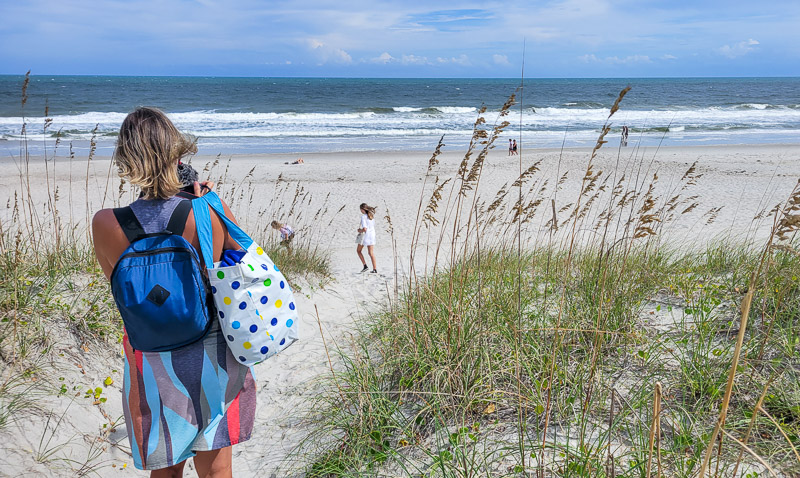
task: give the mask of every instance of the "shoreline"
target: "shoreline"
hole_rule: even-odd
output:
[[[371,150],[347,150],[280,152],[217,153],[213,154],[200,151],[196,154],[191,156],[192,160],[237,159],[253,159],[257,158],[291,160],[295,159],[299,156],[330,157],[371,155],[378,154],[392,156],[400,156],[433,154],[435,143],[429,150],[416,149],[396,150],[375,149]],[[620,152],[630,152],[634,150],[657,150],[665,152],[687,152],[693,150],[712,152],[729,152],[733,150],[745,150],[776,149],[783,152],[787,149],[796,148],[800,157],[800,137],[797,143],[757,143],[723,144],[673,145],[637,145],[632,142],[626,147],[619,148]],[[529,154],[574,153],[590,153],[594,145],[588,146],[550,147],[532,147],[519,150],[524,154]],[[66,162],[70,159],[68,154],[61,154],[69,148],[62,143],[59,148],[55,157],[55,161]],[[448,149],[446,143],[442,150],[442,154],[452,155],[463,154],[467,148],[453,149]],[[617,150],[619,146],[611,144],[616,139],[611,139],[608,144],[603,146],[602,151]],[[107,160],[111,159],[111,154],[95,154],[92,160]],[[0,162],[19,159],[6,154],[0,157]],[[31,161],[42,160],[43,154],[29,154]],[[498,141],[495,152],[505,151],[503,143]],[[73,161],[78,162],[87,158],[77,153]],[[50,151],[47,155],[48,160],[54,159]],[[0,139],[0,141],[16,141]],[[517,156],[510,156],[516,160]]]
[[[221,156],[225,158],[232,156],[319,155],[353,154],[407,154],[432,153],[439,139],[438,135],[427,141],[420,141],[416,138],[346,138],[342,141],[324,142],[317,148],[302,148],[303,144],[314,143],[322,138],[290,138],[288,143],[277,144],[258,138],[245,138],[240,142],[217,142],[212,138],[200,138],[198,144],[198,156]],[[633,149],[718,148],[800,147],[800,135],[781,135],[776,141],[732,142],[707,143],[701,140],[671,142],[669,138],[650,138],[640,142],[638,137],[631,137],[625,150]],[[72,149],[77,159],[88,156],[91,147],[89,139],[62,140],[56,150],[56,159],[68,158]],[[27,148],[31,157],[52,156],[56,138],[46,138],[46,142],[32,136],[28,140]],[[545,152],[560,151],[562,141],[538,141],[524,138],[520,145],[527,152]],[[17,139],[0,138],[0,161],[13,157],[19,157],[23,142]],[[468,147],[469,135],[451,136],[445,135],[443,151],[464,152]],[[117,140],[105,140],[100,137],[95,146],[95,158],[111,157]],[[567,141],[563,151],[592,150],[599,132],[588,139],[579,141]],[[613,130],[606,138],[607,142],[605,149],[619,147],[619,133]],[[508,138],[520,140],[512,133],[497,138],[497,149],[504,149]],[[290,149],[296,144],[297,149]],[[531,143],[531,147],[524,146]]]

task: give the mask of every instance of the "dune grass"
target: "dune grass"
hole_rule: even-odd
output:
[[[641,476],[645,472],[654,385],[662,387],[662,473],[668,476],[695,476],[722,395],[734,345],[737,304],[746,285],[735,275],[754,265],[755,255],[720,264],[715,256],[737,248],[726,243],[698,253],[633,251],[625,275],[612,277],[616,288],[598,296],[597,256],[586,251],[575,256],[571,270],[557,275],[547,270],[548,255],[552,263],[560,259],[549,250],[526,253],[521,258],[513,251],[483,251],[480,270],[475,257],[466,258],[407,294],[396,308],[372,318],[354,357],[342,356],[344,368],[336,374],[334,386],[325,400],[325,419],[318,423],[322,435],[335,435],[337,446],[312,465],[311,475],[355,476],[391,459],[411,475],[439,470],[443,476],[495,476],[491,458],[458,456],[478,448],[478,442],[501,422],[517,425],[523,417],[521,434],[530,469],[546,468],[546,476],[608,476],[613,462],[616,476]],[[785,309],[768,335],[763,323],[753,330],[744,353],[753,356],[737,383],[744,395],[734,403],[727,429],[743,432],[753,408],[752,397],[773,376],[768,399],[784,433],[795,438],[800,430],[798,408],[790,405],[800,392],[796,377],[796,335],[793,316],[800,308]],[[749,447],[779,463],[792,458],[791,445],[773,428],[760,434]],[[559,324],[552,293],[568,277],[566,308]],[[784,257],[788,262],[775,273],[798,277],[800,261]],[[762,298],[768,304],[789,293],[794,286],[774,288]],[[516,438],[504,437],[504,447],[517,457],[513,467],[521,466]],[[558,436],[540,437],[547,417]],[[766,361],[756,356],[761,343],[775,356]],[[598,335],[596,310],[606,310]],[[787,461],[785,471],[796,472],[799,463]],[[409,455],[427,455],[428,459],[415,464]],[[736,456],[722,455],[729,471]],[[459,285],[451,291],[451,270]]]
[[[337,350],[340,366],[329,379],[329,391],[319,396],[309,418],[314,430],[301,450],[312,457],[307,476],[539,476],[543,477],[762,476],[776,470],[790,476],[800,473],[798,395],[798,283],[800,259],[793,240],[800,197],[795,189],[767,215],[754,218],[749,233],[726,239],[675,244],[668,236],[672,223],[700,208],[709,207],[697,220],[710,224],[721,208],[697,203],[691,189],[700,173],[692,164],[681,177],[662,185],[649,157],[634,157],[603,173],[594,162],[611,128],[607,122],[588,158],[577,198],[558,196],[563,170],[548,180],[539,173],[540,163],[522,168],[516,181],[484,199],[479,190],[484,160],[505,127],[513,96],[490,127],[480,112],[470,146],[455,176],[445,181],[433,174],[440,148],[431,157],[410,255],[412,270],[400,296],[365,324],[358,340]],[[434,264],[425,271],[413,271],[415,254],[434,255]],[[767,220],[774,223],[768,239],[755,239]],[[610,120],[628,91],[624,89],[609,113]]]

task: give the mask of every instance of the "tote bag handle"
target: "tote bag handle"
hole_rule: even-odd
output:
[[[203,258],[207,269],[213,269],[213,231],[211,223],[209,207],[212,209],[225,225],[231,238],[246,251],[254,242],[241,228],[226,215],[220,199],[216,193],[212,191],[192,201],[192,206],[195,217],[196,228]]]

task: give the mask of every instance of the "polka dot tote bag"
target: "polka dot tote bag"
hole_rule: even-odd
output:
[[[297,325],[297,313],[292,291],[285,278],[263,249],[226,216],[220,199],[213,191],[192,201],[202,255],[206,263],[213,296],[222,330],[226,337],[228,346],[236,358],[245,365],[253,365],[266,359],[289,346],[298,338]],[[209,206],[225,224],[232,239],[240,245],[244,254],[240,262],[226,267],[220,263],[212,263],[213,245]]]

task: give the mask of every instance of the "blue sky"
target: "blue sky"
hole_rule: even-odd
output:
[[[653,0],[461,1],[384,1],[126,0],[110,1],[48,0],[0,0],[0,73],[73,74],[256,76],[430,77],[519,77],[526,41],[525,76],[534,77],[777,76],[800,76],[800,2],[793,0],[742,1],[700,0]]]

